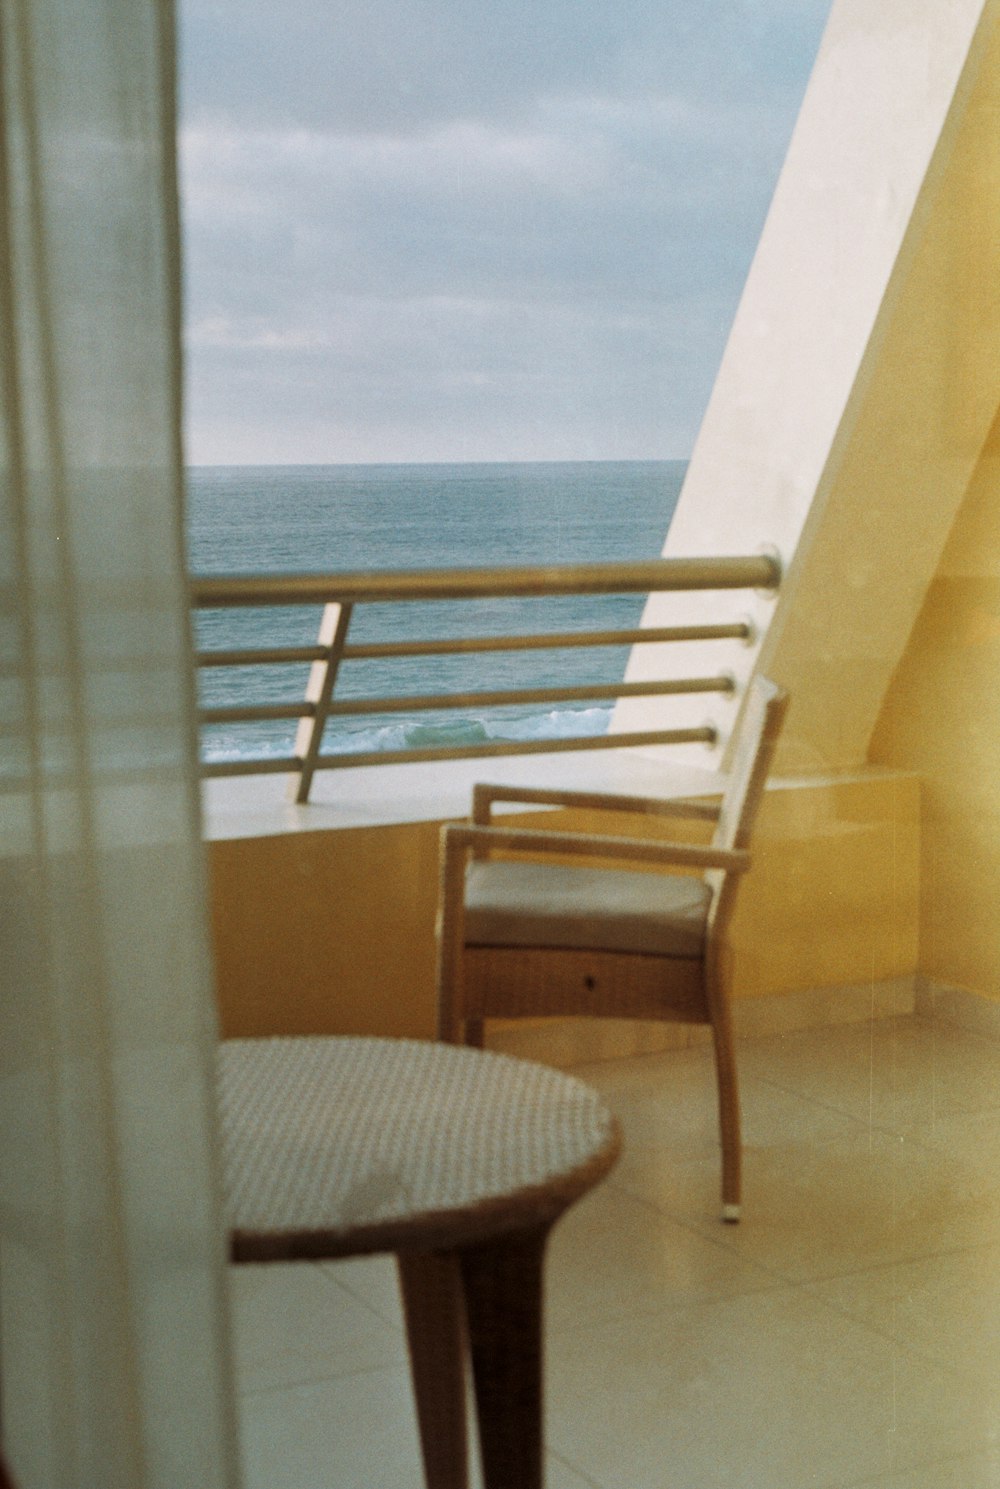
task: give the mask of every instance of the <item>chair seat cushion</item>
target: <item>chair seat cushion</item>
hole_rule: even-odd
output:
[[[584,948],[690,958],[702,956],[711,890],[703,880],[685,875],[667,875],[558,864],[474,860],[467,870],[465,943],[483,946]]]

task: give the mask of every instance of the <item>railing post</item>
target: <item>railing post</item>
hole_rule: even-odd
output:
[[[352,605],[333,602],[325,604],[317,643],[325,649],[326,656],[312,663],[306,691],[306,702],[312,705],[309,713],[300,719],[296,737],[294,753],[300,763],[298,772],[289,779],[289,798],[300,804],[307,803],[326,724],[352,613]]]

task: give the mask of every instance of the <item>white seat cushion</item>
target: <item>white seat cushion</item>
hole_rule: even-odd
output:
[[[582,948],[693,958],[703,955],[707,914],[711,898],[711,888],[701,879],[683,875],[666,875],[556,864],[474,860],[467,868],[465,944],[485,946]]]

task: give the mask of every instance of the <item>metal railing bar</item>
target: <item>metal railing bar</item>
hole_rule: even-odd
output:
[[[376,751],[321,755],[316,762],[316,770],[451,760],[556,753],[594,749],[620,749],[643,746],[705,742],[713,745],[717,737],[717,731],[710,726],[687,729],[653,731],[597,736],[577,736],[546,740],[516,741],[495,741],[490,743],[408,749],[385,752]]]
[[[300,700],[295,702],[248,705],[226,705],[201,707],[198,711],[198,716],[202,724],[244,723],[274,720],[310,718],[315,715],[315,704]]]
[[[431,746],[400,751],[348,752],[318,756],[315,770],[476,758],[482,758],[576,751],[587,749],[615,749],[679,743],[714,743],[717,735],[713,727],[707,725],[688,729],[638,732],[599,736],[573,736],[560,739],[523,741],[494,741],[487,744],[460,746]],[[289,756],[203,762],[202,776],[216,778],[263,774],[275,774],[298,771],[302,763],[297,757]]]
[[[715,677],[631,683],[619,683],[481,692],[399,696],[335,701],[329,703],[326,712],[330,716],[378,715],[449,709],[469,709],[541,703],[613,700],[618,698],[732,692],[735,685],[731,676],[725,674]],[[203,724],[244,723],[286,719],[315,718],[317,711],[316,704],[309,702],[277,702],[272,704],[208,706],[199,709],[198,717]]]
[[[769,555],[745,557],[675,558],[625,564],[620,563],[496,568],[288,575],[248,575],[193,578],[190,582],[191,601],[200,608],[398,601],[543,596],[585,594],[776,588],[780,582],[780,563]]]
[[[728,624],[658,628],[546,633],[401,642],[353,643],[344,648],[343,660],[385,659],[551,649],[580,648],[723,639],[748,639],[752,628],[745,622]]]
[[[317,644],[312,646],[247,649],[217,649],[196,652],[196,662],[199,667],[231,667],[257,665],[307,663],[324,660],[326,653],[325,649]]]
[[[504,635],[495,637],[459,637],[420,641],[397,641],[348,644],[342,651],[342,660],[383,659],[478,654],[511,651],[598,647],[723,639],[749,639],[752,629],[745,621],[728,624],[656,628]],[[312,646],[203,650],[196,653],[196,664],[202,668],[302,664],[325,660],[327,650],[317,644]]]
[[[201,776],[214,778],[221,777],[266,774],[285,774],[299,771],[302,762],[295,756],[285,757],[249,757],[236,760],[213,761],[201,762]]]
[[[377,715],[448,709],[470,709],[540,703],[571,702],[651,696],[710,693],[732,693],[735,685],[731,676],[722,675],[714,677],[632,683],[614,683],[467,693],[438,694],[352,699],[332,702],[328,711],[330,716]]]

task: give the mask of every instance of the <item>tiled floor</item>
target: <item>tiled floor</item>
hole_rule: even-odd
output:
[[[723,1226],[717,1217],[718,1168],[711,1055],[707,1046],[582,1068],[623,1120],[627,1150],[610,1180],[566,1216],[554,1232],[548,1263],[547,1376],[548,1489],[988,1489],[1000,1489],[1000,1045],[949,1025],[908,1017],[745,1042],[740,1049],[745,1133],[745,1208],[740,1226]],[[422,1481],[392,1264],[380,1259],[314,1266],[237,1269],[233,1275],[247,1489],[419,1489]]]

